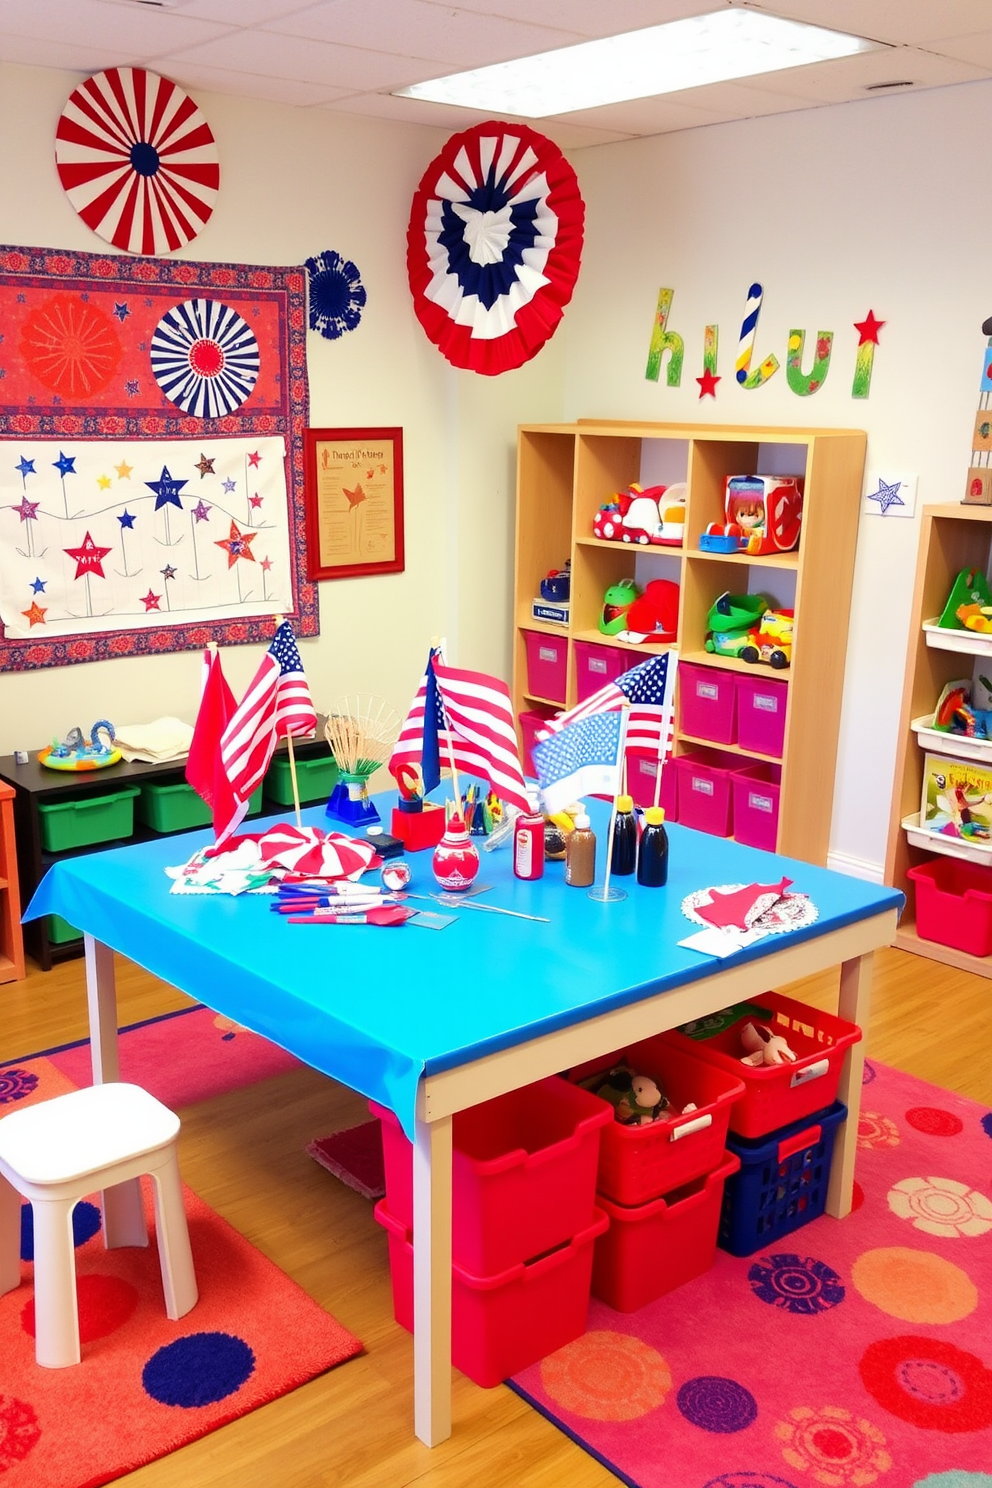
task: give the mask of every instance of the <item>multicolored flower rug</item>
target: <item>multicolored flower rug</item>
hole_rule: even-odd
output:
[[[963,1488],[992,1488],[992,1111],[879,1064],[865,1066],[854,1213],[842,1223],[823,1216],[743,1260],[718,1250],[713,1269],[634,1314],[621,1314],[594,1300],[585,1336],[516,1376],[511,1387],[632,1488]]]
[[[144,1087],[173,1110],[302,1066],[293,1056],[267,1040],[203,1006],[194,1005],[120,1030],[121,1078]],[[0,1063],[0,1116],[16,1104],[47,1099],[92,1082],[89,1040],[85,1040]]]
[[[57,1370],[37,1366],[34,1353],[33,1232],[29,1205],[22,1208],[22,1285],[0,1298],[0,1479],[6,1488],[94,1488],[203,1436],[361,1352],[361,1343],[187,1188],[184,1194],[200,1300],[185,1317],[173,1323],[166,1317],[154,1234],[148,1248],[105,1249],[100,1231],[99,1194],[78,1204],[74,1213],[82,1363]]]

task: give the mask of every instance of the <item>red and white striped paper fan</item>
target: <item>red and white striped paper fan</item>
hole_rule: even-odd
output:
[[[197,236],[212,214],[219,188],[219,167],[215,140],[203,115],[186,93],[174,82],[139,68],[112,68],[92,76],[71,94],[56,129],[56,164],[62,185],[79,216],[98,236],[127,252],[149,255],[177,250]]]

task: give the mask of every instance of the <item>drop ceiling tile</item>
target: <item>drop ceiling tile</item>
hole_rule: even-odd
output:
[[[347,98],[329,105],[332,110],[442,129],[450,133],[460,132],[477,123],[506,117],[487,112],[381,94],[369,93]],[[574,124],[569,121],[545,120],[533,121],[530,126],[554,141],[562,149],[574,149],[590,145],[614,142],[630,137],[627,133],[611,129]]]
[[[634,100],[533,121],[533,127],[540,130],[557,123],[615,130],[636,137],[665,133],[723,122],[734,117],[732,112],[715,106],[710,109],[702,99],[691,107],[667,94],[656,98]],[[694,94],[707,90],[693,90]]]
[[[215,22],[184,16],[180,12],[91,0],[2,0],[0,25],[4,34],[42,39],[56,38],[62,43],[113,54],[116,59],[123,49],[128,61],[137,64],[148,58],[223,35],[228,28]],[[110,60],[104,60],[100,66],[114,65]]]
[[[182,12],[186,14],[238,26],[249,27],[308,8],[307,0],[181,0]]]
[[[130,51],[120,49],[87,47],[55,37],[41,38],[16,36],[3,31],[0,35],[0,61],[62,70],[94,73],[115,65],[127,65],[132,59]]]
[[[607,5],[601,0],[451,0],[454,6],[477,13],[497,12],[500,16],[552,28],[559,28],[579,33],[586,38],[601,37],[645,28],[691,15],[709,13],[723,8],[727,0],[611,0]]]
[[[299,106],[319,105],[345,95],[347,90],[310,82],[264,76],[167,59],[161,64],[162,70],[194,96],[200,90]]]
[[[908,45],[922,45],[935,39],[966,35],[988,29],[989,8],[986,0],[901,0],[771,0],[762,6],[782,16],[879,40]]]
[[[356,47],[368,47],[374,36],[382,39],[390,52],[431,59],[451,67],[472,68],[567,46],[585,39],[573,30],[554,30],[490,15],[477,14],[420,0],[388,0],[388,26],[372,29],[367,11],[353,6],[350,0],[334,0],[267,23],[262,29]]]
[[[253,30],[231,31],[205,44],[173,52],[173,59],[263,76],[298,79],[355,92],[403,87],[416,80],[441,75],[445,70],[442,64],[306,39]]]
[[[945,56],[961,60],[988,70],[992,70],[992,31],[986,30],[977,34],[941,40],[932,44]]]
[[[867,91],[871,86],[904,79],[922,87],[941,86],[975,80],[988,75],[988,69],[914,48],[896,47],[765,75],[753,81],[755,86],[767,91],[807,99],[809,106],[850,101],[875,96]],[[751,80],[743,79],[736,84],[742,88],[751,87]]]

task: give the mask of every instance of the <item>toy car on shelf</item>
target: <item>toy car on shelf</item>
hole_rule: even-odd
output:
[[[752,664],[762,662],[767,663],[775,669],[784,669],[790,666],[793,639],[794,615],[793,610],[766,610],[762,615],[757,629],[750,633],[746,643],[738,653],[740,659]]]
[[[711,606],[707,619],[708,632],[705,642],[705,651],[722,656],[739,657],[743,648],[751,644],[751,638],[763,614],[768,608],[768,603],[762,596],[749,594],[735,595],[725,592]]]
[[[686,500],[686,488],[684,483],[669,486],[661,485],[644,488],[635,483],[599,507],[593,519],[593,536],[603,539],[638,545],[681,546],[683,542]]]

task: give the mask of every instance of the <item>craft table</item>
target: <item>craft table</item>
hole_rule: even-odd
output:
[[[273,1041],[312,1066],[393,1110],[414,1142],[415,1431],[430,1446],[451,1432],[450,1312],[452,1116],[467,1107],[803,976],[840,966],[838,1013],[865,1028],[868,1022],[872,952],[892,941],[903,898],[899,892],[672,825],[668,888],[642,890],[631,877],[621,881],[629,896],[620,903],[599,903],[563,883],[563,864],[550,864],[538,882],[515,880],[508,848],[482,854],[480,881],[493,886],[479,901],[548,917],[548,924],[463,908],[447,929],[293,926],[269,910],[269,896],[172,895],[165,868],[182,862],[207,839],[195,832],[57,862],[39,885],[25,918],[56,912],[84,931],[94,1081],[118,1079],[114,950],[191,996]],[[776,882],[785,874],[820,910],[816,923],[785,936],[772,936],[721,961],[677,945],[693,928],[681,913],[682,899],[693,890],[719,885]],[[850,1211],[864,1044],[847,1051],[838,1095],[850,1113],[836,1140],[827,1211],[838,1218]],[[434,891],[428,854],[410,855],[413,892]],[[590,810],[603,854],[607,809],[594,800]],[[303,821],[331,828],[321,808],[310,808]]]

